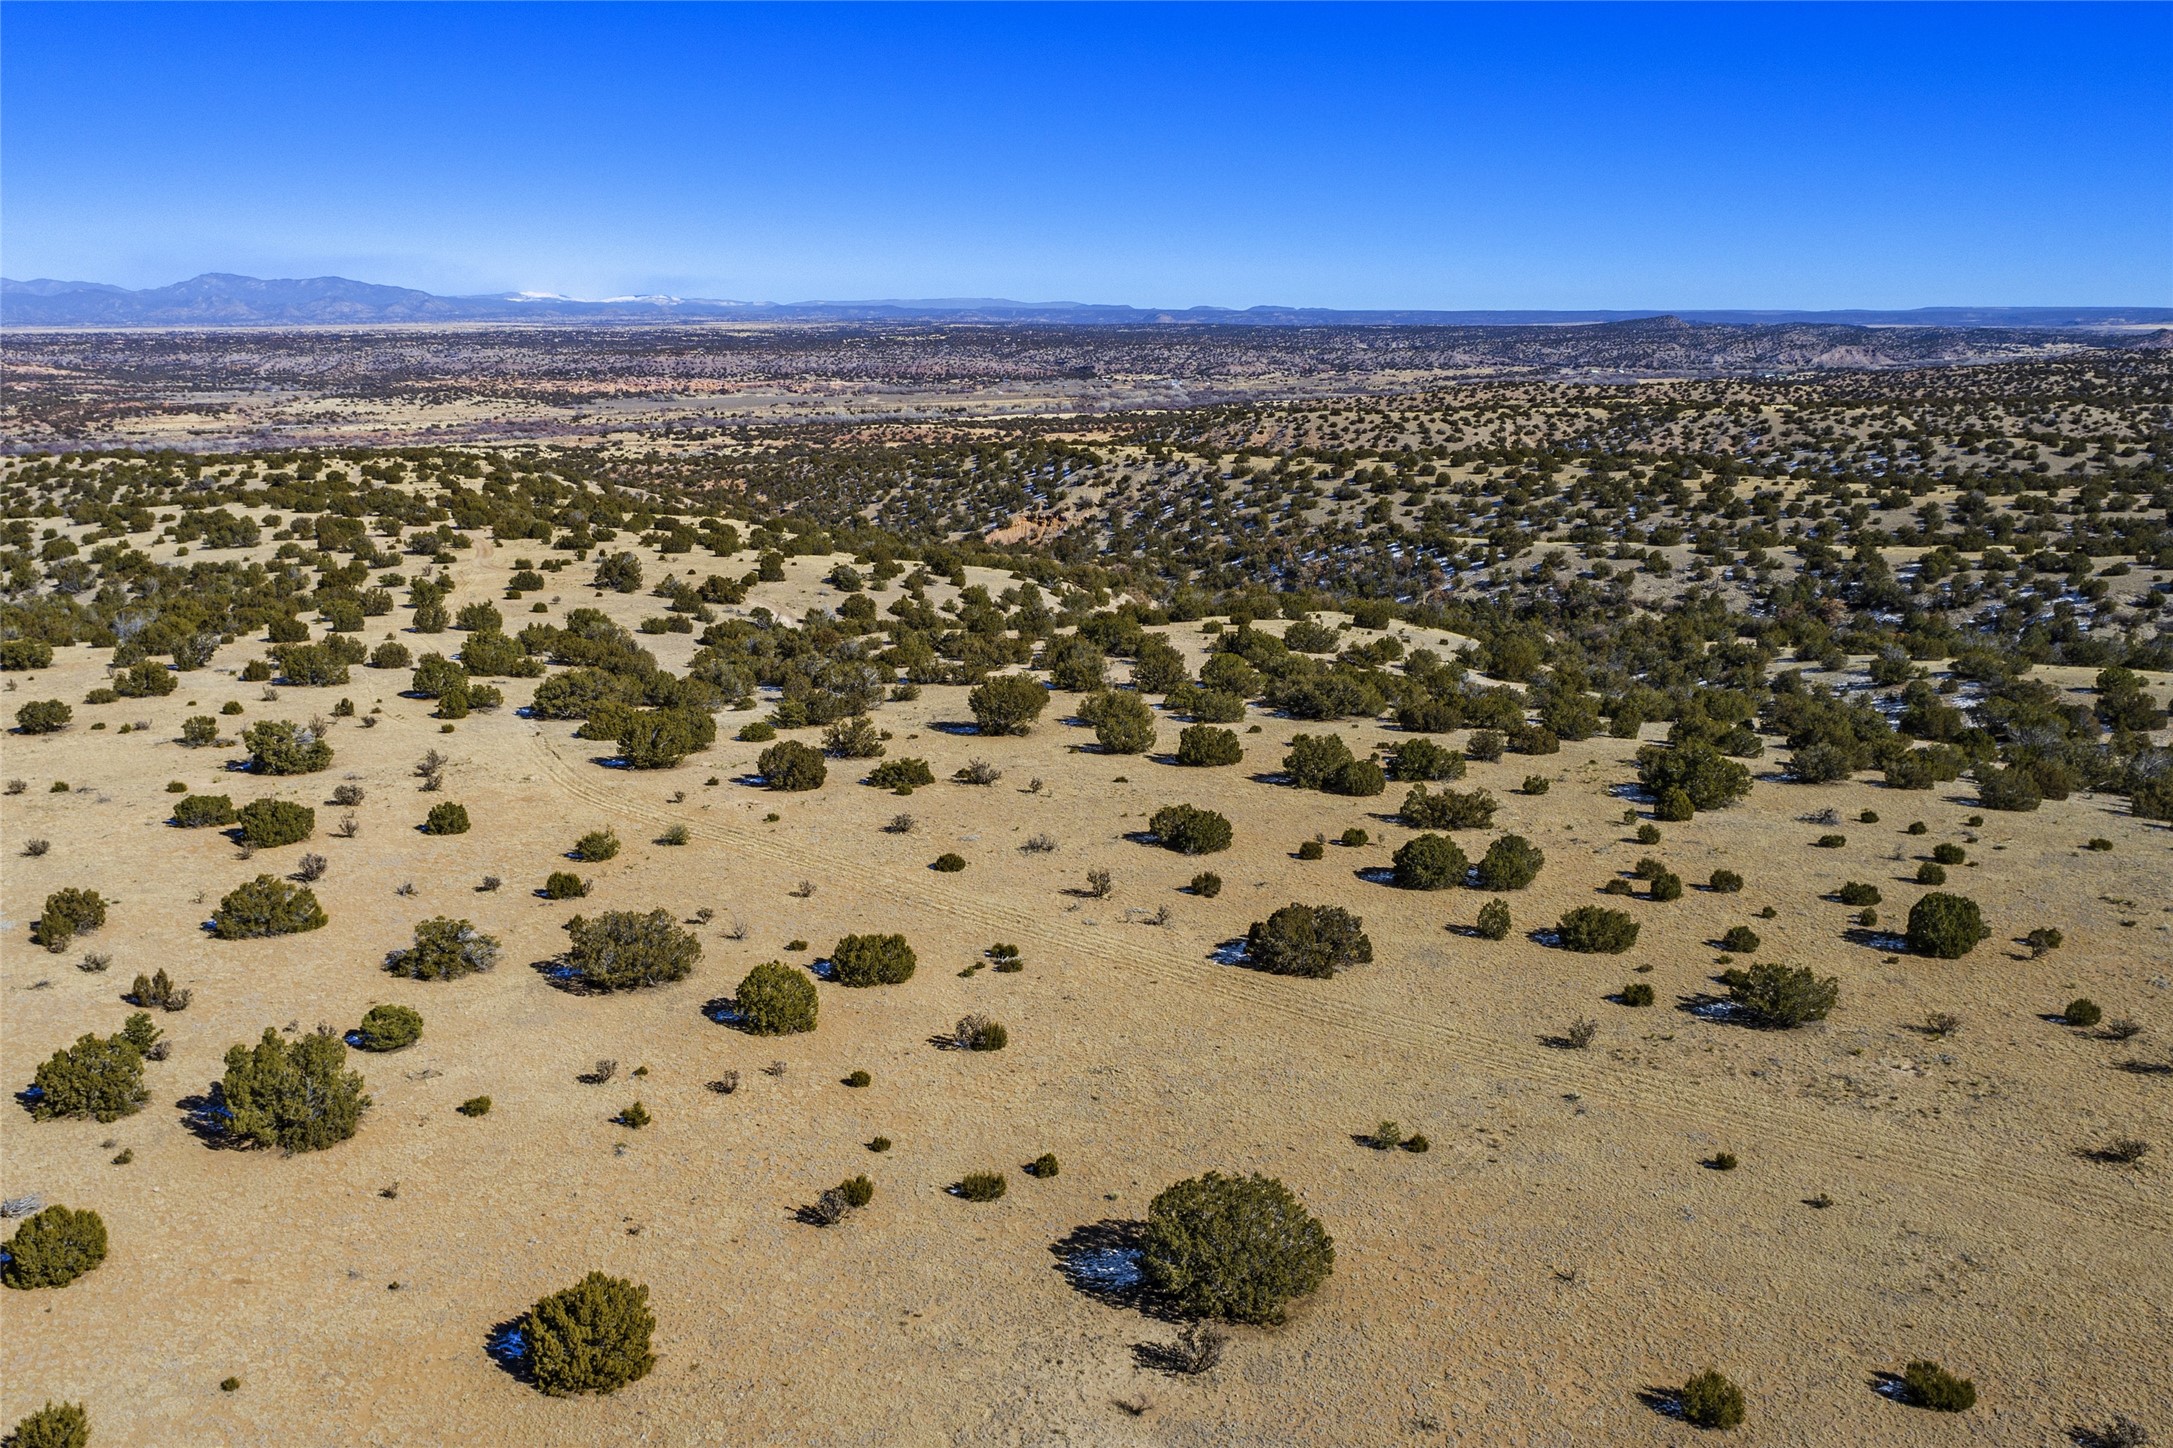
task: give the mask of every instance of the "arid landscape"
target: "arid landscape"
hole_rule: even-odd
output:
[[[864,373],[836,366],[837,332],[779,333],[763,347],[883,416],[766,403],[729,414],[663,363],[670,332],[561,333],[501,361],[440,401],[419,378],[283,392],[265,431],[230,385],[329,351],[318,333],[10,336],[11,453],[0,465],[5,702],[0,1062],[18,1097],[0,1124],[7,1213],[94,1209],[106,1250],[72,1281],[1,1293],[0,1421],[81,1402],[102,1445],[511,1443],[1682,1444],[1700,1436],[1694,1374],[1726,1375],[1749,1443],[2143,1443],[2173,1431],[2173,888],[2171,361],[2117,337],[2028,356],[1736,371],[1641,350],[1607,378],[1355,364],[1368,338],[1260,338],[1247,384],[1178,400],[1177,337],[989,327],[964,351],[887,341]],[[1332,1270],[1260,1313],[1207,1311],[1148,1268],[1157,1194],[1207,1171],[1277,1178],[1333,1241]],[[594,1270],[646,1288],[654,1362],[608,1393],[551,1394],[531,1308]],[[316,1041],[362,1080],[366,1108],[253,1106],[249,1050],[267,1032],[282,1061]],[[1127,378],[1093,410],[975,369],[1031,353],[1042,377]],[[898,934],[909,978],[856,987],[854,938]],[[812,1029],[763,1033],[762,980],[818,1007]],[[621,920],[618,949],[675,963],[613,978],[582,932]],[[1973,1386],[1965,1411],[1936,1412],[1922,1363]],[[624,427],[562,424],[634,398]],[[442,918],[469,954],[425,949]],[[426,440],[429,407],[468,419]]]

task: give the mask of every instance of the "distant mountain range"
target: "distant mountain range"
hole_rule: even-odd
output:
[[[587,300],[533,293],[452,297],[335,277],[272,279],[209,273],[170,286],[135,290],[95,282],[0,279],[0,326],[98,328],[281,327],[486,322],[691,323],[729,321],[1094,325],[1413,326],[1536,326],[1620,322],[1667,316],[1698,323],[1748,325],[1801,324],[2021,329],[2105,329],[2173,324],[2173,307],[1937,307],[1908,310],[1775,311],[1711,310],[1343,310],[1295,307],[1157,309],[1067,302],[1027,303],[998,299],[948,299],[775,303],[649,296]]]

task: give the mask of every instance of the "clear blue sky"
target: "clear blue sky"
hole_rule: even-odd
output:
[[[290,277],[334,273],[449,292],[533,289],[592,296],[655,291],[764,300],[963,296],[1186,304],[1474,307],[1814,307],[1949,304],[2173,304],[2173,5],[1207,6],[183,5],[7,3],[0,18],[0,264],[8,274],[158,285],[211,269]]]

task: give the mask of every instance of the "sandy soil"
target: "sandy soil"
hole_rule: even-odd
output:
[[[2088,795],[1967,828],[1968,795],[1760,783],[1747,802],[1636,845],[1620,821],[1633,741],[1597,740],[1471,770],[1550,859],[1500,944],[1461,935],[1486,895],[1401,892],[1366,878],[1410,832],[1382,818],[1402,794],[1348,801],[1265,783],[1296,724],[1262,715],[1241,767],[1208,771],[1097,754],[1061,695],[1030,738],[974,738],[960,689],[882,709],[892,754],[926,757],[944,783],[895,799],[840,762],[817,794],[775,795],[742,782],[760,746],[730,742],[663,774],[609,769],[569,725],[478,715],[447,735],[392,674],[279,699],[214,668],[166,699],[84,708],[65,735],[0,742],[26,792],[0,800],[0,1064],[12,1084],[81,1031],[118,1029],[132,975],[161,966],[196,991],[142,1113],[109,1126],[0,1114],[0,1188],[103,1212],[114,1244],[106,1265],[64,1291],[0,1294],[0,1422],[63,1396],[89,1403],[99,1445],[512,1443],[1669,1444],[1698,1436],[1639,1399],[1715,1363],[1747,1386],[1753,1443],[2047,1443],[2118,1410],[2173,1432],[2168,1082],[2116,1067],[2163,1056],[2173,1024],[2170,836]],[[1242,1332],[1215,1374],[1172,1379],[1134,1356],[1175,1329],[1073,1284],[1066,1252],[1142,1215],[1161,1186],[1208,1168],[1271,1171],[1296,1189],[1336,1237],[1336,1274],[1281,1330]],[[213,1150],[186,1130],[180,1102],[207,1089],[226,1047],[273,1027],[347,1026],[387,999],[422,1010],[425,1039],[399,1055],[354,1054],[377,1102],[357,1139],[307,1157]],[[492,1327],[594,1267],[650,1284],[661,1366],[604,1401],[545,1400],[492,1362]],[[610,824],[627,843],[579,908],[714,909],[691,980],[610,999],[563,994],[541,972],[575,906],[532,895],[578,833]],[[903,987],[823,991],[816,1033],[759,1041],[704,1017],[756,962],[813,960],[855,930],[904,930],[921,964]],[[1974,837],[1953,884],[1983,902],[1997,935],[1962,962],[1924,962],[1845,939],[1849,910],[1820,897],[1847,878],[1878,882],[1888,921],[1906,915],[1917,855]],[[1714,974],[1714,937],[1771,904],[1761,958],[1813,964],[1843,981],[1832,1020],[1791,1034],[1757,1033],[1675,1008]],[[250,720],[323,714],[344,693],[380,724],[340,723],[333,769],[306,779],[258,779],[173,743],[182,718],[239,698]],[[1271,979],[1216,958],[1250,921],[1291,900],[1346,903],[1363,913],[1378,959],[1333,982]],[[1649,852],[1695,883],[1723,864],[1747,876],[1744,893],[1626,902],[1645,930],[1625,957],[1572,956],[1526,937]],[[221,892],[312,848],[328,856],[327,929],[281,942],[218,943],[199,927]],[[316,803],[319,838],[244,862],[221,836],[164,825],[175,778],[197,790]],[[499,970],[456,983],[401,982],[380,967],[422,917],[467,916],[506,942]],[[1231,852],[1191,861],[1126,837],[1175,800],[1223,809],[1238,827]],[[1976,1378],[1979,1407],[1938,1418],[1881,1397],[1875,1376],[1923,1355]],[[28,941],[44,895],[75,883],[115,899],[107,928],[56,957]],[[865,1170],[875,1202],[832,1231],[794,1219],[822,1188]],[[2078,993],[2148,1028],[2120,1046],[2044,1019]],[[81,698],[104,670],[73,648],[9,698]],[[1004,1021],[1012,1045],[994,1056],[937,1050],[930,1039],[970,1010]],[[1374,1153],[1353,1140],[1385,1116],[1432,1138],[1430,1154]],[[432,840],[414,828],[439,798],[468,805],[473,833]],[[2158,1143],[2138,1167],[2103,1166],[2077,1154],[2120,1134]],[[808,606],[827,560],[795,560],[795,579],[749,601]],[[1007,1173],[1003,1201],[971,1206],[945,1191],[966,1170]],[[329,838],[331,787],[362,783],[358,838]],[[454,758],[442,795],[421,794],[409,766],[432,746]],[[959,975],[994,941],[1022,947],[1024,973]],[[1299,862],[1297,844],[1357,825],[1375,842]],[[1819,851],[1800,812],[1840,809],[1848,846]],[[1600,1022],[1589,1051],[1543,1044],[1580,1014]],[[1605,999],[1627,979],[1650,980],[1660,1005],[1633,1011]],[[2012,939],[2047,923],[2067,945],[2034,962]],[[988,789],[946,782],[976,755],[1005,771]],[[1203,866],[1228,882],[1213,902],[1179,890]],[[656,1122],[632,1133],[609,1119],[638,1096]],[[1109,899],[1072,894],[1094,867],[1115,876]],[[504,547],[460,575],[486,583],[511,564]],[[1964,1018],[1945,1040],[1915,1029],[1932,1010]],[[1045,1150],[1064,1164],[1047,1182],[1017,1170]],[[609,1086],[575,1079],[603,1056],[622,1066]],[[1392,735],[1370,724],[1340,728],[1359,751]],[[673,668],[688,638],[643,638]],[[113,954],[104,974],[74,968],[86,947]],[[452,1107],[485,1092],[496,1106],[478,1121]],[[945,849],[969,859],[961,875],[926,868]],[[630,623],[656,600],[604,600]],[[650,843],[681,822],[692,844]]]

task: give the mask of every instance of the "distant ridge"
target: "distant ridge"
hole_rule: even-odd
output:
[[[2173,325],[2173,307],[1931,307],[1908,310],[1345,310],[1283,306],[1159,308],[1068,302],[1031,303],[981,298],[772,303],[650,296],[588,300],[534,293],[454,297],[342,278],[272,279],[209,273],[169,286],[136,290],[88,281],[0,279],[0,327],[123,327],[337,326],[471,322],[691,323],[725,321],[938,324],[1365,326],[1519,327],[1653,321],[1729,325],[1839,324],[1866,327],[2106,329]]]

